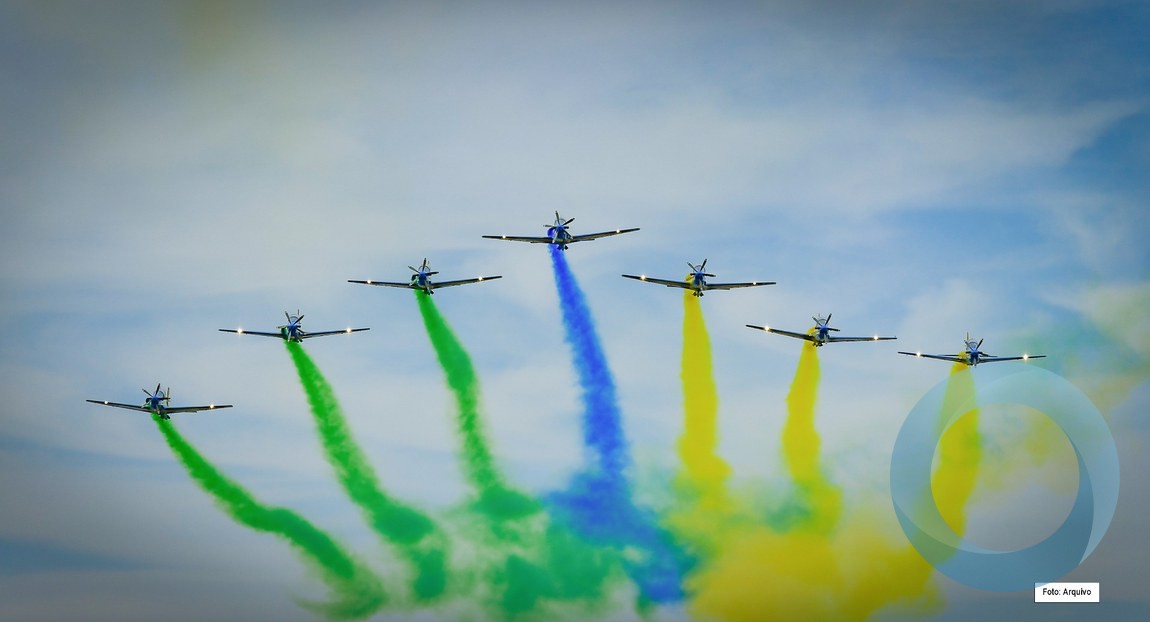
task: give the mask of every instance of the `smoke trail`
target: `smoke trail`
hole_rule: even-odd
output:
[[[581,391],[580,396],[584,409],[582,420],[583,442],[593,463],[573,478],[567,490],[551,495],[548,500],[576,531],[595,542],[627,550],[625,569],[639,587],[642,599],[654,602],[678,601],[683,597],[681,577],[689,562],[664,531],[657,526],[652,512],[635,506],[631,498],[631,487],[625,473],[630,463],[613,381],[586,301],[561,251],[556,246],[550,246],[551,255],[567,341],[571,348]]]
[[[729,465],[717,454],[718,438],[718,397],[712,362],[710,345],[699,299],[690,292],[684,292],[683,345],[680,376],[683,394],[684,414],[684,429],[678,443],[678,450],[683,469],[676,478],[676,489],[680,497],[678,507],[668,516],[667,523],[679,536],[701,549],[701,553],[713,553],[716,546],[717,525],[731,517],[736,509],[725,486],[731,472]]]
[[[938,465],[932,476],[931,483],[934,500],[941,515],[957,534],[964,533],[966,521],[965,508],[973,492],[977,480],[982,454],[982,440],[978,430],[979,416],[976,408],[956,420],[940,438],[938,449]],[[974,401],[975,393],[973,374],[965,363],[955,363],[951,369],[940,413],[952,413],[961,403]]]
[[[440,596],[446,588],[446,536],[429,517],[393,499],[382,491],[377,476],[353,438],[330,386],[298,342],[285,342],[308,398],[327,459],[334,469],[340,483],[351,500],[360,507],[372,528],[388,543],[398,548],[416,573],[413,589],[417,599],[426,600]]]
[[[715,382],[709,341],[699,299],[690,292],[685,292],[684,298],[683,348],[681,362],[681,380],[683,389],[685,428],[678,447],[688,478],[697,487],[706,505],[726,505],[724,485],[731,472],[729,465],[717,455],[718,435],[718,397]]]
[[[799,508],[802,518],[797,524],[803,528],[826,531],[838,524],[842,509],[842,492],[826,478],[819,467],[821,440],[814,423],[817,392],[820,374],[817,350],[813,343],[804,342],[796,372],[786,399],[788,414],[782,433],[782,450],[786,466],[797,488]]]
[[[857,511],[850,521],[843,521],[842,490],[825,477],[821,465],[821,441],[814,424],[819,372],[817,352],[813,344],[805,343],[786,401],[788,414],[782,433],[782,457],[795,487],[789,499],[762,524],[729,523],[716,536],[719,552],[687,580],[692,599],[688,609],[698,617],[738,622],[804,619],[829,620],[864,620],[883,606],[901,602],[914,607],[914,613],[920,615],[938,604],[927,583],[933,568],[907,543],[893,544],[879,520],[865,511]]]
[[[467,477],[479,495],[480,507],[494,518],[510,518],[536,512],[540,507],[538,503],[524,495],[508,488],[494,463],[479,413],[479,383],[471,360],[429,296],[420,290],[415,292],[426,331],[445,374],[447,383],[454,396],[457,408],[457,431],[461,437]]]
[[[305,607],[331,618],[344,619],[367,618],[384,604],[386,597],[379,579],[373,572],[350,554],[329,536],[295,513],[284,508],[264,506],[254,499],[251,494],[217,470],[181,436],[170,422],[155,418],[157,424],[171,449],[195,481],[212,496],[218,505],[238,522],[253,529],[274,534],[284,539],[318,570],[321,577],[336,597],[333,601],[326,603],[301,602]]]
[[[603,606],[609,579],[617,575],[618,559],[607,551],[590,547],[568,529],[549,520],[538,501],[508,486],[496,466],[480,419],[480,387],[471,359],[428,294],[417,290],[416,296],[425,327],[455,400],[457,431],[460,437],[467,478],[480,498],[461,515],[464,530],[476,539],[478,561],[484,568],[482,586],[476,586],[472,593],[493,602],[497,619],[520,617],[535,612],[547,617],[554,613],[555,601],[577,601],[585,613]]]

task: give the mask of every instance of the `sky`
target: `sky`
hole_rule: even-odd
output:
[[[1036,364],[1073,382],[1097,405],[1116,439],[1123,477],[1117,512],[1102,544],[1064,580],[1101,583],[1097,618],[1121,618],[1150,607],[1141,582],[1145,557],[1150,392],[1150,180],[1150,6],[1135,2],[888,2],[236,3],[0,2],[0,296],[7,325],[0,354],[0,620],[314,619],[298,600],[322,600],[325,586],[281,539],[235,524],[191,478],[145,415],[87,404],[85,398],[135,403],[140,387],[171,386],[173,404],[230,403],[231,410],[174,417],[174,426],[222,471],[270,505],[290,507],[338,538],[384,576],[395,563],[347,501],[324,457],[292,362],[276,341],[222,334],[217,328],[275,329],[286,311],[303,311],[310,331],[370,326],[371,331],[304,344],[336,393],[351,428],[390,494],[431,512],[445,513],[467,494],[451,420],[453,403],[410,292],[348,284],[347,279],[403,281],[425,256],[444,279],[501,274],[501,280],[440,291],[434,301],[474,360],[492,452],[509,480],[534,495],[561,488],[582,463],[578,390],[546,247],[481,239],[482,235],[541,235],[558,210],[577,234],[639,226],[636,233],[573,245],[565,255],[584,290],[615,380],[637,488],[657,502],[678,465],[675,447],[683,428],[681,293],[620,278],[622,273],[678,278],[704,257],[719,281],[777,280],[777,286],[708,294],[700,301],[710,336],[719,404],[719,449],[740,489],[764,490],[783,476],[778,441],[800,343],[744,328],[746,323],[806,331],[811,315],[831,313],[843,334],[896,334],[899,341],[823,347],[816,419],[827,473],[851,508],[875,512],[898,540],[888,481],[893,440],[914,404],[949,373],[947,364],[896,355],[897,350],[955,353],[968,332],[994,354],[1042,353]],[[1058,526],[1074,495],[1072,451],[1033,418],[1006,412],[984,416],[985,463],[969,509],[969,538],[1004,549],[1032,543]],[[1024,593],[981,592],[934,573],[935,604],[927,611],[881,608],[872,619],[1026,619],[1070,614]],[[465,601],[454,608],[381,609],[375,619],[449,619],[473,614]],[[652,620],[701,619],[688,603],[670,603],[641,614]],[[624,589],[600,619],[640,620]]]

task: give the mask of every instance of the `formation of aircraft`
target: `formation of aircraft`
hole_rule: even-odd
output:
[[[634,275],[622,274],[623,277],[641,281],[659,284],[669,287],[693,290],[694,296],[699,297],[703,296],[706,290],[728,290],[738,288],[754,287],[777,284],[774,282],[720,283],[707,283],[706,278],[716,276],[705,271],[707,260],[707,258],[698,266],[688,262],[691,272],[686,275],[685,280],[678,281],[655,278],[644,275]]]
[[[746,325],[747,327],[811,342],[816,347],[820,347],[828,343],[893,340],[897,337],[881,337],[876,335],[869,337],[852,337],[832,336],[829,332],[838,332],[839,329],[830,327],[829,323],[832,314],[828,314],[825,318],[819,315],[814,316],[815,325],[806,333],[791,332],[766,326]]]
[[[431,276],[439,273],[431,270],[426,257],[419,268],[408,266],[413,272],[408,283],[365,280],[347,280],[351,283],[421,290],[428,294],[433,294],[435,289],[498,279],[503,277],[498,275],[451,281],[433,282]]]
[[[141,406],[98,400],[86,400],[87,402],[131,410],[151,413],[165,420],[169,420],[171,414],[228,408],[232,408],[231,404],[174,407],[170,407],[170,386],[165,392],[161,392],[159,382],[154,392],[150,392],[145,389],[141,390],[148,396]]]
[[[594,240],[600,238],[638,231],[638,228],[620,229],[611,231],[579,235],[572,235],[566,228],[575,218],[564,220],[556,210],[554,224],[544,225],[547,229],[547,235],[538,237],[530,236],[484,235],[483,238],[555,245],[561,250],[567,250],[569,244],[577,242]]]
[[[972,367],[981,363],[1017,360],[1027,360],[1039,358],[1045,358],[1045,355],[1033,355],[1025,354],[1018,356],[1003,357],[995,356],[979,351],[984,339],[979,339],[976,343],[967,332],[965,340],[965,349],[956,355],[924,354],[920,352],[899,352],[899,354],[963,363]]]
[[[679,281],[624,274],[623,277],[692,291],[694,296],[701,297],[708,290],[724,290],[771,285],[776,282],[710,283],[705,280],[716,276],[705,271],[707,259],[699,265],[689,264],[691,271],[684,280]],[[569,244],[637,231],[638,227],[583,235],[572,235],[567,228],[574,218],[564,220],[556,210],[554,223],[547,226],[546,237],[517,236],[481,236],[485,238],[555,245],[561,250],[566,250]],[[232,408],[231,404],[170,407],[170,388],[162,393],[158,382],[155,391],[142,390],[148,396],[141,406],[98,400],[85,400],[91,403],[149,413],[168,421],[170,414]],[[353,283],[420,290],[432,295],[435,289],[503,278],[499,275],[434,283],[430,277],[439,273],[430,269],[428,261],[425,257],[419,268],[408,266],[414,272],[408,283],[365,280],[348,280]],[[842,337],[829,334],[840,330],[829,326],[831,313],[825,317],[814,315],[815,326],[803,333],[747,324],[747,327],[807,341],[817,347],[836,342],[893,340],[897,337]],[[1003,357],[990,355],[980,350],[983,340],[973,341],[967,332],[964,350],[955,355],[925,354],[918,352],[899,352],[899,354],[963,363],[973,367],[980,363],[1045,358],[1045,354]],[[278,332],[247,331],[242,329],[218,329],[222,332],[273,337],[297,343],[309,338],[365,331],[369,328],[348,328],[343,330],[308,333],[302,329],[301,322],[304,316],[297,311],[295,315],[285,312],[287,324],[278,327]]]
[[[307,332],[302,329],[301,322],[304,316],[297,311],[295,315],[285,312],[288,323],[278,327],[278,332],[268,332],[252,331],[241,329],[219,329],[219,331],[245,335],[253,335],[280,338],[286,341],[290,341],[299,343],[306,339],[331,335],[344,334],[369,330],[369,328],[348,328],[343,330],[316,332]]]

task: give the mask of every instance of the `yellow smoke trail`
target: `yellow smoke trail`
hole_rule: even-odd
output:
[[[725,485],[731,474],[731,467],[717,454],[718,438],[718,399],[709,341],[699,299],[689,291],[684,296],[683,344],[680,375],[683,394],[684,414],[684,430],[678,442],[678,452],[683,467],[676,480],[676,487],[681,496],[681,506],[668,517],[668,525],[699,550],[704,555],[715,550],[716,521],[729,519],[735,510]]]
[[[978,410],[974,409],[960,416],[941,436],[938,447],[938,464],[931,481],[933,497],[940,513],[949,526],[959,535],[963,534],[966,524],[965,508],[975,487],[982,455],[982,440],[978,430]],[[973,377],[968,366],[962,363],[956,363],[952,366],[940,413],[949,413],[965,402],[971,403],[975,396]]]
[[[816,398],[820,372],[816,348],[813,343],[804,342],[795,376],[786,399],[788,414],[782,433],[782,449],[785,463],[807,506],[808,518],[803,527],[823,531],[831,529],[838,522],[842,508],[841,490],[825,478],[819,466],[821,440],[814,424]]]
[[[685,429],[678,443],[678,451],[684,467],[686,477],[706,502],[724,504],[727,496],[725,484],[731,473],[729,465],[717,454],[718,436],[718,398],[713,369],[709,339],[698,298],[688,292],[684,296],[683,346],[681,364],[681,379],[683,391]]]
[[[805,343],[787,400],[788,415],[782,434],[782,457],[796,488],[795,510],[774,522],[713,526],[716,554],[687,579],[686,586],[692,597],[687,609],[697,618],[738,622],[758,622],[766,620],[864,620],[883,607],[900,603],[913,607],[912,614],[921,614],[937,607],[939,600],[928,582],[933,569],[897,532],[888,511],[885,522],[861,510],[844,522],[841,490],[824,475],[820,459],[821,440],[813,422],[820,369],[814,345]]]

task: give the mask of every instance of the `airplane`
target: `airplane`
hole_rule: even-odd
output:
[[[625,274],[621,275],[627,278],[660,284],[667,286],[693,290],[694,296],[699,297],[703,296],[705,290],[728,290],[738,288],[772,285],[777,282],[724,283],[706,283],[706,277],[716,276],[704,271],[708,259],[704,259],[702,263],[698,266],[688,262],[692,272],[687,275],[685,280],[679,281],[659,279],[644,275],[638,276]]]
[[[965,341],[965,350],[955,355],[940,355],[924,354],[920,352],[899,352],[899,354],[943,360],[962,363],[973,367],[980,363],[1019,360],[1025,361],[1038,358],[1045,358],[1045,355],[1034,355],[1024,354],[1020,356],[1006,357],[993,356],[979,350],[984,339],[980,339],[977,343],[967,333]]]
[[[160,391],[159,382],[154,392],[149,392],[142,388],[147,397],[142,406],[138,406],[99,400],[86,400],[87,402],[109,406],[150,413],[165,420],[170,420],[170,414],[229,408],[233,406],[229,404],[179,407],[170,407],[170,386],[165,393]]]
[[[771,328],[766,326],[746,325],[748,327],[786,336],[809,341],[816,347],[820,347],[828,343],[891,340],[895,341],[896,337],[881,337],[876,335],[871,337],[847,337],[831,336],[829,332],[839,332],[837,328],[828,327],[832,313],[824,318],[820,315],[812,318],[817,324],[806,333],[800,333]]]
[[[577,242],[593,240],[600,238],[627,233],[639,230],[638,228],[622,229],[611,231],[580,235],[572,235],[567,229],[567,225],[573,222],[574,218],[564,220],[556,210],[554,224],[544,225],[547,229],[547,237],[495,235],[484,235],[482,238],[557,245],[560,250],[567,250],[568,244]]]
[[[285,312],[288,323],[278,327],[278,332],[270,332],[250,331],[242,329],[219,329],[219,331],[245,335],[252,335],[281,338],[285,341],[290,341],[299,343],[306,339],[339,334],[345,334],[369,330],[369,328],[348,328],[343,330],[306,333],[302,328],[301,322],[304,316],[297,311],[295,315]]]
[[[408,283],[394,282],[386,282],[367,280],[347,280],[352,283],[422,290],[430,295],[438,288],[454,286],[503,278],[499,275],[452,281],[433,282],[430,277],[439,271],[432,271],[429,266],[428,261],[425,257],[419,268],[408,266],[414,273]]]

